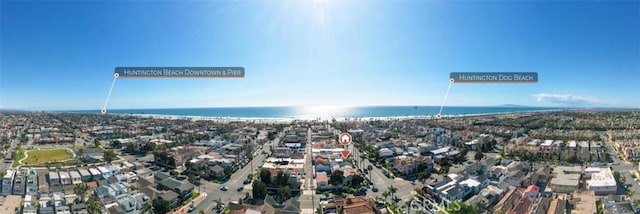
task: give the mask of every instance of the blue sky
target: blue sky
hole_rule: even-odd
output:
[[[225,107],[233,106],[347,105],[440,105],[444,98],[450,72],[539,72],[539,82],[535,84],[453,84],[445,105],[496,105],[640,107],[640,3],[636,1],[334,1],[223,1],[4,1],[0,2],[0,106],[4,108],[43,109],[98,109],[103,106],[113,79],[113,68],[119,66],[245,66],[247,75],[242,79],[117,79],[107,108]]]

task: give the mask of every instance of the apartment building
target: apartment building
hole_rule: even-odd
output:
[[[14,170],[7,170],[5,176],[3,177],[2,184],[2,195],[4,196],[11,195],[13,190],[13,183],[14,177],[16,173]]]

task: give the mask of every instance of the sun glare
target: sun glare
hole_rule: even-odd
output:
[[[320,105],[316,106],[302,106],[297,108],[297,115],[300,115],[301,117],[308,118],[317,118],[319,117],[325,119],[335,117],[339,117],[339,116],[344,114],[348,111],[350,107],[349,106],[327,105]]]

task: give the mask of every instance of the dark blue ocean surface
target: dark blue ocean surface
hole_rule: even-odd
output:
[[[208,117],[219,118],[243,118],[286,119],[347,118],[376,118],[399,117],[420,117],[435,116],[440,110],[440,106],[382,106],[360,107],[324,107],[320,106],[316,107],[235,107],[213,108],[178,108],[156,109],[109,109],[108,114],[132,114],[182,116]],[[442,111],[442,116],[453,115],[463,115],[490,114],[514,112],[544,111],[551,110],[561,110],[561,108],[529,107],[464,107],[457,106],[453,107],[444,107]],[[79,111],[71,111],[69,112],[88,113],[100,113],[100,110],[83,110]]]

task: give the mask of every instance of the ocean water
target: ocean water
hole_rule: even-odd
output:
[[[215,118],[242,118],[265,119],[311,119],[374,118],[422,117],[434,117],[440,110],[440,106],[381,106],[359,107],[341,107],[319,106],[312,106],[310,107],[235,107],[213,108],[178,108],[156,109],[107,109],[108,114],[162,115],[169,116],[181,116]],[[560,108],[528,107],[459,107],[461,106],[449,107],[445,106],[442,111],[442,116],[453,116],[521,112],[560,110]],[[71,111],[81,113],[100,113],[100,110],[87,110],[85,111]]]

